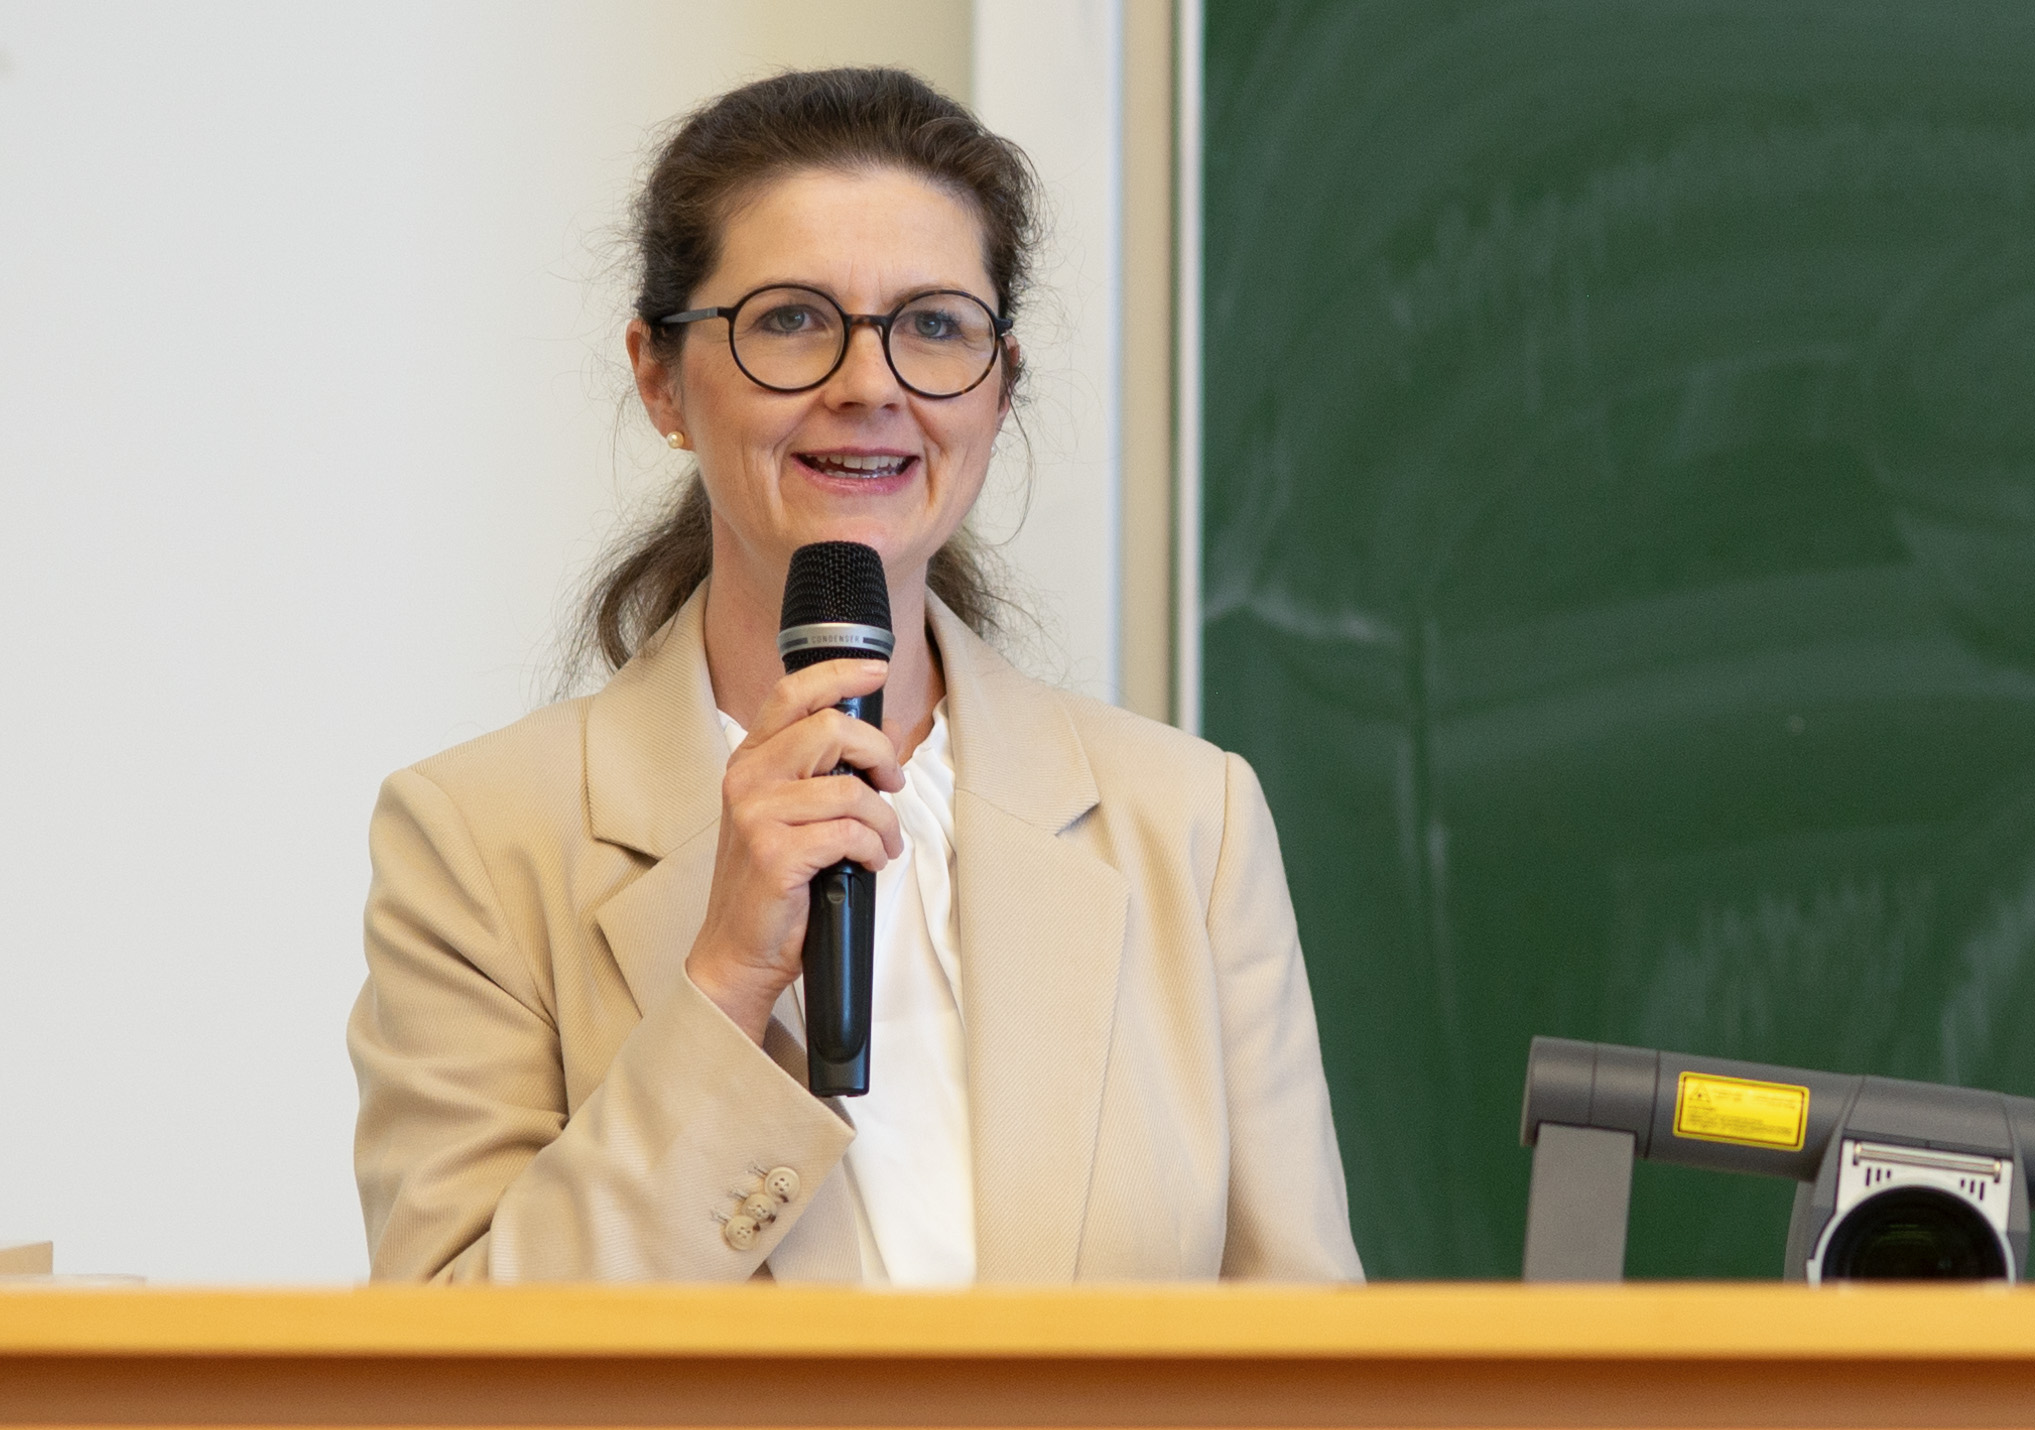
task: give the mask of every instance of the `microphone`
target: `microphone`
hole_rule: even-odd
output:
[[[876,874],[860,864],[845,860],[822,870],[811,881],[803,957],[809,1088],[817,1096],[858,1096],[868,1093]],[[886,577],[878,552],[858,542],[832,541],[803,545],[792,553],[784,594],[777,646],[787,674],[829,659],[888,659],[894,648]],[[883,696],[881,690],[842,701],[837,708],[881,728]],[[831,774],[863,774],[843,762]]]

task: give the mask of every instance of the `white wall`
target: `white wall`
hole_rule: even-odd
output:
[[[649,126],[727,84],[777,64],[895,58],[964,89],[972,18],[966,0],[405,3],[330,5],[0,2],[0,669],[0,1240],[55,1238],[60,1271],[134,1271],[160,1280],[342,1280],[365,1266],[348,1156],[355,1093],[340,1026],[359,981],[366,814],[386,771],[523,713],[542,692],[561,596],[625,503],[670,469],[616,397],[617,295],[597,280]],[[1093,316],[1108,312],[1108,222],[1081,126],[1096,122],[1094,52],[1075,57],[1051,110],[992,65],[985,96],[1061,188],[1076,298],[1062,309],[1070,334],[1035,341],[1043,403],[1086,404],[1086,426],[1042,418],[1038,497],[1017,553],[1059,600],[1069,670],[1096,689],[1113,688],[1110,466]],[[973,20],[1035,65],[1055,58],[1049,35],[986,10]],[[1106,48],[1108,7],[1051,4],[1052,22]]]
[[[1042,177],[1050,226],[1039,272],[1039,290],[1021,328],[1029,368],[1030,404],[1020,417],[1024,433],[1008,431],[981,512],[984,534],[1002,538],[1046,628],[1046,647],[1033,661],[1042,673],[1107,700],[1120,698],[1119,294],[1121,290],[1122,0],[976,0],[974,19],[974,106],[985,122],[1025,147]]]

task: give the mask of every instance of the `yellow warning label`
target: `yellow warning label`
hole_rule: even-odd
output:
[[[1679,1137],[1791,1151],[1803,1148],[1811,1093],[1806,1086],[1749,1080],[1685,1071],[1679,1076],[1673,1132]]]

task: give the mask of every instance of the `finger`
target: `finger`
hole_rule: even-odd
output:
[[[851,697],[870,694],[881,688],[888,672],[888,662],[881,660],[836,659],[823,661],[783,677],[772,689],[749,732],[750,737],[765,742],[796,722]]]
[[[845,860],[879,871],[887,865],[891,857],[877,832],[858,819],[841,818],[819,822],[775,825],[765,842],[764,862],[770,882],[787,895],[806,884],[820,871]]]
[[[878,727],[829,707],[809,715],[766,741],[744,740],[742,769],[731,768],[738,788],[752,788],[754,783],[804,779],[827,775],[844,763],[866,772],[876,786],[895,793],[905,783],[894,744]]]
[[[852,776],[828,776],[780,785],[744,809],[744,818],[793,826],[808,826],[853,818],[877,834],[886,856],[893,859],[904,852],[901,824],[894,809],[866,784]]]
[[[890,857],[880,837],[865,823],[851,818],[798,827],[815,841],[810,869],[812,874],[844,860],[855,862],[873,871],[880,871],[888,864]]]

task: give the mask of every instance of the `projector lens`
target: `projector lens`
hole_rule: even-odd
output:
[[[1997,1234],[1977,1209],[1951,1193],[1910,1186],[1880,1193],[1856,1205],[1832,1233],[1822,1259],[1821,1275],[1824,1280],[1946,1279],[1956,1280],[2004,1279],[2007,1275],[2006,1260]]]

